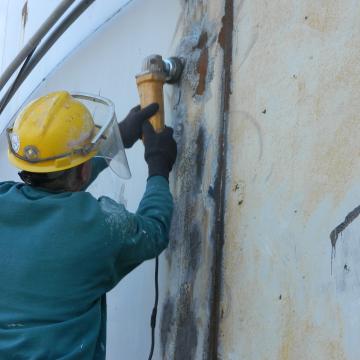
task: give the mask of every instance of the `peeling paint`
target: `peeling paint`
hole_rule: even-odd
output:
[[[191,24],[191,27],[181,39],[176,52],[180,56],[186,58],[186,62],[182,77],[187,83],[191,85],[194,99],[200,102],[210,99],[209,86],[214,76],[214,59],[209,54],[209,49],[213,46],[216,41],[216,34],[213,33],[214,24],[210,22],[205,18],[202,18],[201,21],[195,22]]]
[[[200,37],[198,43],[196,47],[198,50],[199,48],[201,52],[197,63],[197,71],[199,75],[199,80],[198,85],[196,89],[196,94],[199,95],[203,95],[205,91],[206,87],[206,80],[208,67],[209,55],[207,45],[208,36],[207,32],[203,32]]]

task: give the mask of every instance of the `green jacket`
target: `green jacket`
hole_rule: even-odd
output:
[[[105,359],[106,343],[106,295],[122,278],[145,260],[156,257],[167,247],[173,204],[168,182],[164,177],[154,176],[148,180],[145,193],[135,214],[129,212],[121,205],[107,197],[96,199],[87,191],[55,193],[14,182],[0,182],[0,359],[33,360],[56,359]]]

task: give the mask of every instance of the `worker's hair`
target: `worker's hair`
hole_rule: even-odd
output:
[[[26,171],[22,171],[18,173],[20,177],[24,182],[25,184],[30,185],[36,187],[41,187],[49,190],[58,191],[73,191],[78,187],[79,181],[79,177],[80,169],[82,165],[69,169],[62,171],[46,173],[35,173]]]

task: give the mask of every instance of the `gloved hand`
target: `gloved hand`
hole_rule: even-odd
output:
[[[163,131],[159,133],[156,133],[149,121],[144,122],[142,129],[143,131],[143,140],[145,148],[145,152],[144,156],[148,166],[149,177],[157,175],[164,176],[167,180],[171,171],[177,155],[177,146],[173,136],[173,129],[169,127],[165,127]]]
[[[153,103],[143,109],[139,105],[131,109],[129,113],[124,120],[119,123],[119,127],[123,143],[125,148],[131,148],[136,141],[141,138],[142,132],[142,127],[143,123],[157,112],[160,106],[156,103]]]

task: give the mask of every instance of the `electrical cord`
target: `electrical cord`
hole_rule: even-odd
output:
[[[36,49],[36,47],[34,47],[34,49],[29,53],[24,62],[17,75],[15,79],[9,88],[4,97],[1,101],[0,104],[0,114],[2,113],[8,103],[9,97],[17,85],[19,80],[22,76],[30,60]]]
[[[159,286],[158,281],[159,265],[159,261],[158,257],[156,257],[155,262],[155,301],[151,316],[151,323],[150,321],[151,329],[151,346],[150,353],[148,359],[148,360],[152,360],[155,344],[155,330],[156,324],[157,312],[159,296]]]
[[[31,52],[41,41],[47,33],[68,9],[74,2],[76,0],[61,0],[58,5],[53,11],[46,19],[38,29],[31,37],[20,51],[7,67],[0,77],[0,92],[8,81],[16,71],[16,70],[23,62],[26,58]]]
[[[0,102],[0,107],[1,111],[3,110],[21,85],[34,68],[47,52],[54,44],[58,39],[69,27],[73,22],[96,0],[82,0],[72,9],[54,29],[41,44],[37,45],[35,54],[32,50],[32,55],[30,60],[25,67],[23,65],[23,71],[18,74],[16,81],[14,81],[13,85],[9,88]]]

